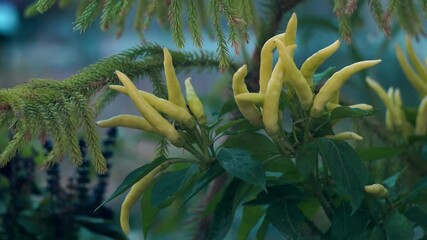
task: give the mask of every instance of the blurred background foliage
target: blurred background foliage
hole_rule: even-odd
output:
[[[348,44],[343,44],[339,51],[318,70],[322,71],[331,66],[336,66],[338,69],[358,60],[382,58],[382,64],[369,72],[370,76],[379,80],[384,87],[394,86],[400,88],[404,97],[404,106],[416,106],[419,100],[415,91],[408,83],[397,62],[394,52],[395,45],[404,45],[404,35],[408,34],[416,39],[415,49],[419,57],[426,58],[426,41],[424,36],[427,1],[334,0],[328,1],[313,0],[299,1],[256,1],[256,5],[252,6],[259,17],[246,18],[247,25],[243,26],[238,20],[222,16],[218,26],[225,30],[222,41],[214,24],[208,21],[200,22],[201,31],[199,35],[187,25],[191,20],[187,17],[183,25],[169,21],[165,9],[170,3],[185,2],[183,6],[188,12],[188,1],[127,1],[128,15],[115,14],[118,18],[102,18],[105,9],[97,8],[97,17],[87,22],[78,17],[91,3],[103,1],[32,1],[28,0],[14,1],[1,0],[0,5],[0,87],[9,88],[34,78],[59,79],[66,78],[98,60],[148,42],[153,42],[170,49],[182,47],[186,50],[192,50],[200,46],[207,51],[218,51],[223,54],[230,54],[231,69],[251,60],[252,54],[262,42],[262,30],[269,31],[262,23],[272,21],[275,16],[268,6],[286,2],[293,4],[291,10],[286,12],[277,24],[280,33],[293,10],[298,14],[299,32],[297,39],[298,50],[294,61],[299,64],[317,50],[340,38],[347,40]],[[123,175],[142,163],[132,160],[150,161],[155,147],[149,143],[151,136],[141,136],[129,130],[119,129],[118,158],[109,159],[115,165],[110,177],[112,181],[106,192],[110,192],[117,186]],[[228,99],[230,75],[226,70],[223,75],[218,71],[195,71],[180,73],[180,81],[191,75],[196,88],[203,93],[204,102],[208,104],[210,109],[216,109]],[[382,111],[380,101],[366,88],[364,76],[359,75],[349,81],[342,92],[342,99],[349,102],[361,102],[372,103]],[[136,109],[129,105],[124,97],[118,97],[116,101],[110,103],[96,118],[102,119],[122,113],[136,113]],[[0,191],[9,191],[10,180],[5,178],[8,170],[4,168],[0,182]],[[62,163],[60,167],[66,175],[77,176],[74,167]],[[44,186],[45,177],[37,177],[32,184]],[[0,210],[1,214],[7,213],[7,209],[2,194]],[[36,174],[43,175],[47,171],[36,164],[35,169]],[[147,4],[142,13],[134,7],[143,3]],[[153,87],[145,80],[139,83],[145,89]],[[33,173],[27,172],[23,174],[26,180]],[[105,1],[120,5],[124,1]],[[240,46],[239,54],[234,50],[238,42]],[[209,3],[205,1],[206,11],[209,15]],[[61,181],[63,186],[67,185],[65,176]],[[8,135],[4,134],[2,138],[7,143]],[[385,114],[381,113],[376,116],[381,119]],[[215,1],[225,2],[231,5],[234,1]],[[40,189],[36,191],[46,192],[50,191]],[[121,202],[119,197],[113,203]],[[223,62],[224,66],[229,62]]]

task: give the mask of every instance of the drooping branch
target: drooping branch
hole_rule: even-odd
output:
[[[145,46],[133,48],[125,52],[105,59],[84,69],[78,73],[62,81],[35,79],[29,82],[10,89],[0,89],[0,127],[8,128],[14,135],[13,139],[0,155],[0,165],[4,166],[23,146],[27,142],[36,136],[42,140],[50,136],[54,142],[54,147],[48,158],[49,162],[57,161],[69,154],[72,161],[78,165],[82,163],[82,157],[78,148],[78,130],[83,127],[84,137],[88,146],[88,150],[97,171],[101,173],[106,171],[106,165],[100,149],[96,128],[94,111],[89,104],[89,100],[97,93],[108,85],[120,83],[113,72],[119,69],[133,79],[145,76],[149,78],[160,95],[163,83],[162,79],[157,76],[163,68],[163,52],[161,46],[148,44]],[[204,69],[218,66],[219,61],[213,54],[204,52],[194,53],[171,51],[177,72],[192,69]],[[106,90],[106,94],[101,97],[97,105],[97,111],[101,110],[115,95]]]

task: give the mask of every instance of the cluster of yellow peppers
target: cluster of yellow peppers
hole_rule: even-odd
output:
[[[168,100],[160,98],[150,93],[137,89],[131,80],[123,73],[119,71],[115,72],[123,86],[115,85],[110,85],[109,88],[129,96],[132,101],[142,116],[138,116],[126,114],[121,114],[106,120],[101,120],[96,123],[101,127],[113,127],[120,126],[143,130],[147,132],[160,134],[170,141],[174,145],[178,147],[183,147],[185,143],[183,136],[174,126],[174,125],[161,115],[161,112],[179,123],[182,128],[189,130],[195,129],[198,125],[206,125],[207,121],[203,106],[192,85],[189,78],[185,80],[186,98],[186,102],[181,92],[181,88],[174,69],[171,55],[168,50],[164,47],[164,66],[166,82],[168,93]],[[122,204],[120,216],[120,222],[122,230],[128,235],[130,233],[129,220],[130,210],[137,200],[150,185],[158,174],[166,170],[169,166],[171,162],[166,162],[153,170],[133,185]]]
[[[338,102],[340,89],[351,76],[360,71],[378,64],[382,60],[373,60],[357,62],[342,69],[331,76],[321,88],[317,94],[314,93],[314,87],[313,80],[315,72],[319,66],[339,48],[340,42],[336,41],[329,46],[320,50],[307,59],[302,65],[300,69],[298,69],[293,59],[294,51],[296,47],[295,43],[297,27],[297,16],[293,14],[287,25],[286,31],[271,38],[264,44],[261,51],[260,68],[260,76],[259,81],[260,89],[258,93],[250,93],[245,85],[244,80],[247,73],[247,68],[244,64],[233,76],[232,86],[235,100],[240,111],[244,117],[254,125],[259,126],[263,126],[268,134],[273,137],[281,133],[280,124],[279,101],[283,86],[294,92],[303,110],[307,112],[311,118],[316,118],[322,115],[325,110],[330,111],[339,106]],[[326,137],[344,140],[349,139],[361,140],[363,137],[351,132],[346,132]],[[372,106],[365,104],[356,104],[348,107],[366,110],[371,110]],[[273,55],[276,48],[279,54],[279,58],[273,68]]]
[[[160,134],[170,141],[174,146],[181,147],[184,145],[184,139],[171,123],[160,114],[160,112],[170,117],[179,123],[185,128],[192,129],[196,127],[196,122],[202,125],[207,124],[203,106],[192,85],[189,78],[185,80],[186,95],[187,103],[181,92],[181,88],[172,63],[172,58],[168,50],[164,47],[164,65],[166,82],[168,94],[168,100],[163,99],[158,97],[153,94],[137,89],[131,80],[122,72],[116,70],[116,73],[123,86],[115,85],[110,85],[110,89],[120,92],[129,96],[136,107],[143,117],[126,114],[119,115],[106,120],[101,120],[96,123],[101,127],[106,127],[121,126],[138,129],[148,132]]]
[[[407,119],[402,109],[402,100],[399,88],[390,87],[387,92],[374,80],[368,77],[366,80],[371,89],[376,92],[386,107],[386,115],[385,120],[387,129],[402,134],[405,138],[412,135],[417,135],[422,136],[427,134],[427,63],[423,64],[417,57],[414,51],[409,37],[406,37],[406,48],[410,62],[405,57],[402,50],[398,45],[396,48],[396,56],[407,78],[412,85],[418,92],[422,99],[418,108],[416,122],[414,127]],[[412,63],[413,67],[409,64]]]

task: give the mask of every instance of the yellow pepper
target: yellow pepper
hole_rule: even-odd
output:
[[[427,83],[427,71],[426,67],[422,65],[422,64],[417,57],[413,49],[410,38],[407,35],[405,38],[405,43],[409,59],[413,65],[423,81]]]
[[[305,61],[302,65],[300,70],[302,74],[307,81],[310,87],[314,86],[313,85],[313,78],[316,71],[319,66],[328,58],[333,54],[336,52],[340,45],[340,41],[338,40],[333,43],[327,47],[324,48],[320,50],[305,60]]]
[[[390,99],[385,91],[378,82],[377,82],[373,79],[369,77],[367,77],[366,80],[367,83],[370,88],[375,91],[386,107],[386,109],[393,109],[394,107],[393,101]]]
[[[143,193],[150,185],[154,179],[159,172],[164,169],[164,165],[160,165],[154,169],[149,173],[142,178],[132,186],[124,201],[122,202],[120,214],[120,224],[123,231],[126,235],[129,235],[130,231],[129,223],[130,211],[132,207],[135,203],[140,197]]]
[[[365,111],[369,111],[373,109],[374,108],[370,105],[361,103],[362,104],[358,104],[350,105],[348,107],[356,109],[364,110]],[[341,105],[334,103],[332,103],[331,101],[327,103],[326,106],[329,112],[330,112],[334,109],[338,107],[341,107]]]
[[[262,118],[265,130],[271,137],[275,136],[280,133],[279,118],[280,118],[279,113],[279,103],[283,85],[283,77],[285,69],[282,64],[280,58],[274,68],[271,77],[270,81],[268,83],[267,92],[266,90],[264,101]]]
[[[290,83],[294,89],[297,96],[304,110],[309,110],[313,100],[313,94],[311,89],[305,78],[304,78],[302,74],[297,68],[294,61],[288,53],[288,49],[283,42],[276,40],[275,43],[279,51],[279,55],[281,59],[281,63],[286,72],[287,79]]]
[[[311,110],[311,117],[318,117],[321,113],[327,102],[330,101],[334,94],[342,87],[349,77],[356,73],[365,69],[373,66],[381,62],[381,60],[372,60],[368,61],[364,61],[358,62],[348,66],[333,74],[326,82],[322,87],[317,95],[315,96]]]
[[[364,188],[365,192],[369,193],[376,197],[387,197],[388,195],[388,191],[383,185],[379,184],[373,184],[371,185],[366,185]]]
[[[348,106],[348,107],[352,108],[359,109],[366,111],[369,111],[373,109],[374,108],[370,105],[366,104],[361,103],[363,104],[356,104]]]
[[[409,65],[409,64],[404,56],[402,51],[400,47],[396,45],[396,55],[399,62],[405,74],[410,82],[419,93],[422,97],[423,96],[427,95],[427,82],[424,81]]]
[[[232,80],[232,84],[233,94],[235,98],[236,103],[240,111],[245,118],[252,124],[256,126],[262,126],[262,117],[260,112],[257,108],[254,103],[239,99],[237,96],[244,94],[250,94],[244,81],[247,72],[247,67],[248,66],[244,65],[238,69],[233,76]]]
[[[170,123],[157,112],[143,97],[141,97],[138,90],[129,78],[124,74],[119,71],[115,71],[118,77],[124,86],[129,96],[141,114],[154,128],[174,145],[181,148],[184,144],[184,140],[178,132],[171,123]]]
[[[187,100],[189,109],[190,109],[192,114],[195,116],[198,123],[204,125],[208,122],[207,121],[204,111],[203,105],[199,98],[198,97],[191,83],[191,78],[187,78],[185,81],[186,95]]]
[[[427,96],[425,96],[422,100],[420,104],[417,112],[416,125],[415,131],[415,135],[426,135],[427,131]]]
[[[260,71],[260,78],[259,82],[260,88],[260,93],[265,94],[267,90],[268,83],[271,78],[273,65],[273,52],[276,47],[274,43],[275,40],[279,40],[285,43],[286,46],[295,45],[296,38],[297,24],[297,17],[295,13],[293,13],[288,23],[286,28],[285,33],[280,34],[273,37],[266,41],[263,46],[261,50]],[[294,49],[289,49],[289,55],[293,57]]]
[[[392,101],[394,106],[391,112],[391,113],[394,118],[392,121],[394,125],[397,130],[401,130],[405,119],[403,118],[405,117],[403,112],[401,108],[402,106],[402,102],[400,96],[400,90],[398,89],[390,88],[388,93],[389,95],[389,97]]]
[[[348,132],[343,132],[333,135],[326,135],[325,138],[337,140],[355,140],[359,141],[363,140],[363,137],[353,132],[352,132],[346,131]]]
[[[168,100],[183,108],[186,108],[186,104],[184,98],[182,94],[180,85],[176,75],[172,61],[172,57],[169,51],[165,48],[163,48],[164,56],[164,67],[166,82],[168,94]]]
[[[295,13],[294,12],[288,22],[285,33],[284,40],[285,41],[283,41],[286,46],[294,45],[296,44],[297,26],[298,20],[297,22],[297,17]],[[294,53],[295,48],[289,50],[289,54],[292,59],[293,59]]]
[[[236,101],[251,103],[262,107],[263,105],[265,95],[260,93],[251,93],[247,92],[249,93],[243,93],[236,95],[235,96]]]
[[[148,121],[142,117],[128,114],[121,114],[105,120],[97,121],[97,125],[103,128],[113,127],[117,127],[118,126],[132,128],[141,130],[152,133],[158,133]]]
[[[273,52],[276,47],[275,43],[274,45],[274,40],[277,39],[284,41],[284,37],[285,35],[286,34],[282,33],[271,38],[265,42],[261,50],[260,65],[260,75],[259,79],[260,93],[265,94],[265,93],[267,89],[268,83],[271,77],[273,66]]]
[[[163,113],[171,117],[181,123],[186,127],[191,129],[195,127],[196,123],[192,115],[185,109],[169,101],[158,97],[153,94],[143,91],[139,90],[140,97],[144,98],[152,107],[158,111]],[[123,86],[115,85],[110,85],[109,88],[118,91],[124,94],[128,95],[126,90]]]

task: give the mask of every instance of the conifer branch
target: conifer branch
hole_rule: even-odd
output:
[[[93,109],[89,105],[89,101],[96,93],[107,88],[108,84],[119,84],[118,80],[114,73],[115,69],[125,72],[130,78],[135,80],[139,77],[148,77],[152,83],[157,95],[165,97],[166,92],[163,80],[160,74],[163,68],[163,51],[160,46],[151,44],[145,46],[137,47],[105,59],[87,67],[78,73],[62,81],[35,79],[10,89],[0,89],[0,126],[8,129],[15,135],[0,156],[0,166],[4,166],[23,146],[26,142],[36,137],[43,139],[50,136],[54,142],[54,147],[48,158],[50,164],[60,160],[68,153],[72,161],[78,165],[83,163],[78,141],[78,130],[82,127],[90,156],[97,172],[103,173],[107,170],[105,160],[101,153]],[[214,68],[219,65],[219,60],[211,53],[202,52],[198,53],[188,52],[170,51],[173,57],[175,67],[177,72],[198,68]],[[109,93],[101,98],[102,103],[98,104],[96,110],[101,110],[116,95]],[[161,149],[162,154],[168,150]],[[163,143],[161,148],[166,147]]]
[[[183,13],[182,2],[181,0],[172,0],[169,9],[169,20],[171,24],[172,36],[172,38],[177,47],[182,48],[185,46],[185,40],[183,27],[182,22],[183,22],[182,17]]]
[[[213,27],[218,43],[218,52],[220,56],[220,68],[228,67],[229,62],[228,57],[228,49],[229,44],[238,50],[240,36],[247,38],[247,20],[251,19],[251,15],[253,11],[240,11],[236,8],[249,9],[250,3],[246,0],[242,2],[241,0],[208,0],[209,8],[211,14],[206,14],[205,4],[203,0],[198,1],[192,0],[173,0],[169,1],[159,0],[140,0],[135,3],[135,0],[80,0],[80,6],[77,12],[77,17],[74,23],[74,30],[85,31],[95,20],[100,14],[100,27],[103,31],[109,29],[111,25],[117,25],[117,36],[120,36],[124,29],[126,18],[129,18],[130,9],[136,7],[134,23],[134,28],[139,34],[142,40],[144,40],[144,32],[148,27],[150,22],[153,17],[157,17],[159,24],[166,28],[171,27],[173,40],[178,48],[184,47],[186,41],[183,24],[186,20],[188,24],[188,29],[194,45],[201,48],[203,40],[201,32],[202,27],[207,30],[210,30],[209,19]],[[35,0],[33,4],[28,7],[26,11],[26,16],[31,16],[35,14],[34,11],[43,12],[47,11],[57,0]],[[225,35],[225,30],[221,24],[221,18],[222,14],[227,20],[227,25],[229,30],[228,41]],[[187,13],[185,19],[183,13]]]

